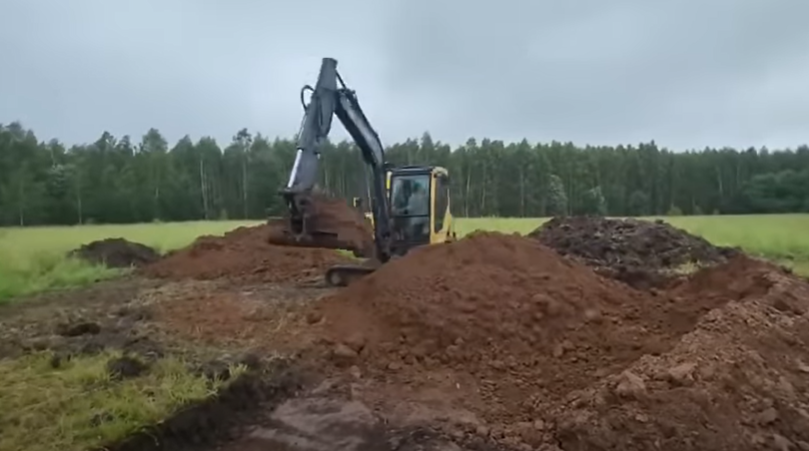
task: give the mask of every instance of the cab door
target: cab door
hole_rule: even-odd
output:
[[[430,244],[442,243],[449,241],[452,217],[448,212],[449,208],[449,175],[443,172],[434,171],[432,175],[431,192],[432,205],[431,212],[431,225]]]

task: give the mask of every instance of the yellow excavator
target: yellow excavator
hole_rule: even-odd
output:
[[[330,220],[319,218],[312,192],[317,179],[321,145],[328,136],[333,116],[337,117],[360,149],[363,161],[370,168],[371,178],[369,186],[370,207],[367,215],[372,225],[376,264],[340,265],[327,269],[326,280],[329,285],[343,286],[360,276],[371,272],[392,258],[404,255],[416,246],[448,243],[456,239],[450,205],[450,179],[448,171],[444,167],[415,165],[394,167],[385,160],[384,147],[359,105],[355,92],[348,89],[337,71],[337,60],[323,57],[316,87],[306,85],[301,91],[301,101],[305,112],[298,138],[296,157],[286,186],[281,192],[289,211],[288,229],[294,237],[293,242],[310,247],[335,247],[339,241],[336,230],[329,230]],[[303,94],[311,90],[310,103],[305,103]],[[359,198],[354,198],[354,208],[363,208]]]
[[[452,214],[449,205],[450,194],[449,189],[449,174],[446,168],[438,166],[405,166],[388,169],[386,176],[386,193],[389,200],[398,199],[401,203],[405,203],[411,189],[408,185],[417,182],[424,186],[429,186],[429,217],[430,233],[429,240],[425,244],[439,244],[452,241],[456,238]],[[375,225],[373,211],[365,211],[363,199],[355,196],[351,202],[355,208],[364,214],[373,227]],[[392,178],[397,189],[391,195],[391,182]],[[397,215],[392,215],[395,221]],[[406,175],[410,177],[400,177]]]

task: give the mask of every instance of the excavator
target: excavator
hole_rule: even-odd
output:
[[[297,151],[287,184],[280,192],[288,209],[287,228],[293,239],[284,244],[309,247],[342,248],[331,219],[320,215],[313,191],[317,181],[321,147],[330,132],[332,120],[335,115],[360,149],[362,160],[370,172],[369,189],[370,205],[368,214],[373,230],[373,255],[365,263],[333,266],[325,274],[326,283],[333,286],[344,286],[360,277],[375,271],[380,265],[403,255],[418,246],[448,243],[456,239],[450,205],[450,178],[447,169],[439,166],[417,165],[394,167],[386,161],[384,148],[379,137],[362,110],[355,92],[347,88],[337,69],[337,59],[323,58],[315,87],[307,85],[301,89],[300,96],[304,114],[297,141]],[[354,198],[354,208],[363,208],[358,198]],[[309,104],[304,98],[307,91],[311,92]]]

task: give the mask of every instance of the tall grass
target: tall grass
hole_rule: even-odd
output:
[[[239,226],[257,224],[259,221],[198,221],[200,222],[56,227],[0,228],[0,303],[14,297],[44,290],[83,285],[93,281],[118,275],[121,271],[88,265],[65,257],[66,253],[82,244],[105,238],[120,237],[145,244],[163,252],[186,246],[200,235],[220,235]],[[805,274],[809,274],[809,215],[787,215],[713,216],[667,217],[662,219],[719,245],[740,246],[748,252],[784,263]],[[477,229],[526,234],[548,220],[542,218],[458,218],[457,229],[460,236]]]

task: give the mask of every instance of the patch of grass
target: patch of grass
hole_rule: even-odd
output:
[[[0,244],[26,254],[51,253],[63,254],[83,244],[100,239],[118,237],[147,245],[162,252],[183,247],[202,235],[219,235],[243,225],[256,225],[262,221],[195,221],[193,222],[132,224],[120,225],[83,225],[85,226],[6,228],[0,229]]]
[[[60,253],[44,252],[27,254],[15,249],[7,249],[0,241],[0,253],[3,257],[0,261],[0,303],[18,296],[56,289],[84,285],[119,275],[124,271],[86,263],[73,259],[69,259]]]
[[[0,254],[4,257],[0,262],[0,303],[13,297],[49,289],[84,285],[93,281],[118,275],[120,271],[111,270],[64,259],[66,253],[82,244],[99,239],[118,237],[145,244],[164,252],[186,246],[200,235],[220,235],[239,226],[260,224],[260,221],[196,221],[198,222],[86,226],[12,228],[0,229]],[[749,253],[776,261],[792,268],[798,273],[809,274],[809,214],[788,215],[706,216],[662,217],[662,219],[719,245],[739,246]],[[457,218],[456,229],[460,237],[477,229],[526,234],[545,222],[548,218]]]
[[[0,229],[0,280],[0,304],[16,297],[48,290],[84,286],[93,282],[121,275],[125,270],[112,269],[66,258],[67,253],[83,244],[106,238],[121,237],[134,242],[139,242],[164,252],[186,246],[200,235],[220,235],[239,226],[255,224],[259,222],[226,221],[210,222],[201,221],[182,223],[160,223],[121,225],[90,225],[86,226],[6,228]]]
[[[160,422],[183,407],[212,396],[228,382],[211,382],[203,376],[194,374],[179,360],[172,358],[158,360],[143,376],[115,381],[107,369],[107,363],[121,354],[112,352],[89,356],[76,356],[54,369],[51,364],[52,353],[44,352],[0,362],[0,450],[53,451],[82,451],[110,444]]]
[[[749,253],[773,260],[795,262],[799,268],[809,263],[809,214],[789,214],[785,215],[714,216],[676,217],[660,218],[675,226],[680,227],[692,233],[703,237],[715,245],[740,247]]]

